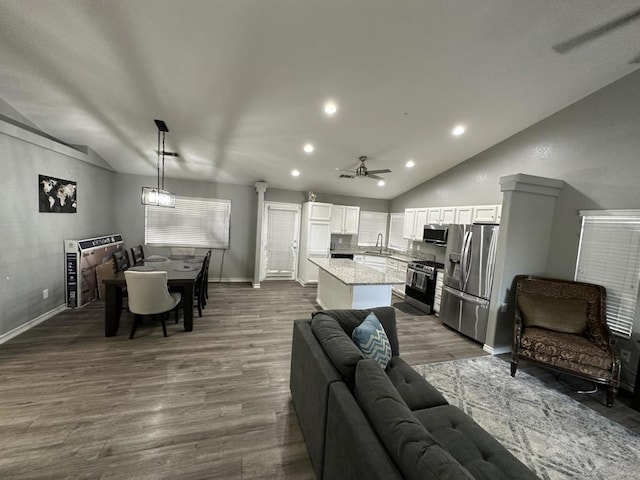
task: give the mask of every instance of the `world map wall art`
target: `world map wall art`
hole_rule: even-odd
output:
[[[43,175],[39,175],[38,189],[39,191],[39,212],[60,213],[76,213],[77,209],[76,193],[77,187],[76,182]]]

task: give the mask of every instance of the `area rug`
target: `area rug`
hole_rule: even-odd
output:
[[[450,403],[460,408],[497,439],[513,454],[542,479],[557,480],[573,479],[636,480],[640,478],[640,437],[632,432],[565,395],[546,386],[543,382],[524,372],[518,371],[515,378],[510,377],[509,363],[492,356],[486,356],[469,359],[421,365],[414,367],[420,374],[441,391]]]

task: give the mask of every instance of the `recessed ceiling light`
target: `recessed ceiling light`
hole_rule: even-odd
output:
[[[455,136],[459,136],[466,132],[466,128],[462,125],[458,125],[454,127],[451,133]]]
[[[299,176],[300,174],[301,173],[297,170],[292,170],[291,175],[295,177]]]
[[[408,160],[405,165],[406,165],[407,168],[411,168],[415,166],[415,162],[412,160]]]
[[[306,143],[303,148],[304,152],[308,153],[312,153],[314,150],[314,145],[310,143]]]
[[[385,182],[382,180],[379,180],[377,184],[380,188],[381,187],[385,185]]]
[[[334,102],[330,101],[324,104],[324,111],[327,115],[332,116],[337,112],[337,106]]]

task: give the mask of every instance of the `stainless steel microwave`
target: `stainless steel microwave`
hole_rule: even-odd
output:
[[[441,245],[446,245],[447,241],[448,229],[448,225],[425,225],[423,233],[423,241],[429,243]]]

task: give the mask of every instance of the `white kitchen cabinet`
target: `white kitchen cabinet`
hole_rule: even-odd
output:
[[[452,224],[456,222],[456,207],[442,207],[440,215],[440,223],[444,225]]]
[[[416,212],[417,208],[405,208],[404,218],[403,233],[403,238],[413,240],[414,238],[415,226]]]
[[[303,205],[309,205],[309,220],[331,221],[332,210],[333,204],[314,202],[308,202]]]
[[[362,264],[364,265],[365,261],[364,255],[354,255],[354,256],[353,260],[357,263]]]
[[[406,281],[407,262],[390,258],[387,258],[386,272],[388,276],[397,278],[403,281]],[[392,285],[392,292],[404,298],[405,291],[404,284],[398,284],[396,285]]]
[[[464,206],[462,207],[456,207],[455,220],[455,224],[473,224],[473,206]]]
[[[357,235],[358,232],[360,207],[354,206],[333,205],[331,211],[331,232],[335,234]]]
[[[371,268],[376,270],[382,273],[385,273],[387,265],[387,259],[388,258],[384,257],[365,255],[364,258],[364,265]]]
[[[303,209],[301,225],[301,233],[299,257],[298,279],[303,285],[317,282],[319,273],[317,266],[308,261],[308,257],[314,257],[327,258],[329,254],[331,238],[331,226],[330,222],[331,204],[324,204],[313,202],[308,202],[303,204]]]
[[[405,220],[403,230],[403,237],[412,240],[422,240],[424,227],[428,222],[428,216],[429,208],[410,208],[405,210]]]
[[[498,220],[498,209],[502,206],[498,205],[486,205],[482,206],[477,206],[473,207],[473,222],[490,223],[496,223]]]
[[[441,222],[441,209],[439,208],[429,208],[428,211],[427,220],[426,224],[432,224],[439,225]]]

